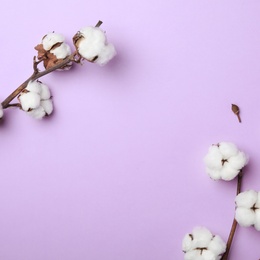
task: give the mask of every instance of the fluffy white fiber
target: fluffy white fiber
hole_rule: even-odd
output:
[[[237,195],[235,200],[236,204],[236,208],[235,217],[239,225],[246,227],[253,226],[257,229],[256,230],[260,231],[260,192],[257,192],[253,190],[248,190]]]
[[[51,98],[51,94],[49,89],[48,86],[42,83],[41,84],[41,90],[40,94],[41,96],[41,100],[46,100]]]
[[[184,257],[185,260],[217,260],[221,259],[221,257],[225,252],[226,248],[226,244],[223,241],[218,235],[214,236],[207,228],[203,227],[195,227],[192,232],[193,233],[187,234],[185,235],[183,240],[182,243],[182,249],[185,254]]]
[[[232,180],[238,175],[241,170],[248,162],[248,157],[241,151],[237,148],[235,144],[227,142],[220,142],[219,144],[213,145],[209,148],[208,154],[205,156],[204,160],[206,167],[206,171],[212,179],[217,180],[222,179],[228,181]]]
[[[58,58],[56,59],[64,59],[70,55],[71,54],[71,50],[69,45],[65,43],[63,43],[58,47],[57,47],[50,51],[52,53]]]
[[[112,44],[108,44],[106,38],[105,34],[100,28],[96,27],[86,27],[80,30],[80,35],[83,37],[79,40],[78,47],[78,51],[81,56],[89,61],[92,61],[100,65],[104,65],[109,61],[116,55],[116,51],[114,46]]]
[[[54,58],[49,56],[48,56],[50,60],[53,59],[53,60],[57,59],[58,60],[62,60],[69,56],[71,54],[71,50],[70,46],[66,43],[64,42],[65,38],[63,35],[59,34],[53,32],[46,35],[42,40],[42,46],[45,51],[50,53],[54,55]],[[67,64],[64,68],[58,69],[61,70],[68,70],[71,68],[72,64],[71,62],[70,64]]]
[[[43,37],[42,41],[43,47],[47,51],[51,49],[55,44],[64,42],[65,39],[63,35],[56,33],[52,32],[54,33],[49,33]]]
[[[4,111],[1,104],[0,105],[0,119],[3,118],[4,112]]]
[[[45,116],[51,114],[53,110],[53,105],[49,88],[44,84],[39,81],[30,81],[25,89],[20,95],[18,99],[19,99],[22,109],[28,113],[31,116],[37,119],[41,119]]]
[[[30,81],[26,87],[26,89],[27,91],[35,93],[40,94],[42,90],[42,84],[38,81]]]
[[[47,115],[50,115],[53,111],[53,103],[51,99],[46,99],[48,100],[42,100],[40,106],[41,104],[41,106],[44,110]]]
[[[40,106],[40,102],[41,98],[39,94],[34,92],[27,92],[29,93],[24,93],[20,95],[19,99],[23,110],[25,111],[29,111],[30,110],[35,109]]]

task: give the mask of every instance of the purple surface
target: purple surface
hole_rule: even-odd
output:
[[[203,225],[226,240],[233,220],[236,182],[213,182],[204,171],[203,158],[211,144],[221,141],[231,141],[248,154],[250,159],[242,189],[260,190],[260,106],[260,2],[255,0],[209,1],[127,1],[112,0],[80,1],[10,1],[3,3],[0,11],[1,27],[1,46],[0,95],[1,101],[32,73],[32,58],[35,54],[34,47],[47,32],[54,31],[65,34],[68,40],[82,27],[95,24],[100,18],[104,23],[101,27],[107,31],[108,39],[116,45],[118,56],[103,68],[87,63],[68,72],[56,72],[41,79],[51,87],[55,105],[55,113],[48,120],[36,121],[20,111],[8,109],[5,122],[0,128],[1,158],[0,185],[0,260],[7,260],[156,260],[176,260],[183,259],[181,244],[183,236],[197,225]],[[253,229],[239,227],[231,250],[230,260],[260,259],[260,233]],[[242,124],[238,123],[236,116],[231,111],[231,103],[237,104],[241,109]]]

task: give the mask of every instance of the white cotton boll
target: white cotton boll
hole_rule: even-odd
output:
[[[29,93],[25,93],[21,94],[19,98],[22,108],[24,111],[28,111],[30,109],[34,109],[40,106],[40,95],[36,93],[32,92],[27,92]]]
[[[69,45],[65,43],[62,43],[59,47],[52,49],[54,50],[49,51],[54,54],[57,58],[58,59],[64,59],[70,55],[71,54],[71,50]]]
[[[225,159],[227,159],[231,157],[232,156],[236,155],[238,152],[238,150],[235,144],[227,142],[220,142],[219,145],[219,149]]]
[[[42,83],[41,84],[41,100],[45,100],[50,99],[51,95],[50,91],[48,86]]]
[[[64,42],[65,39],[63,35],[55,33],[50,33],[46,35],[42,40],[43,48],[48,51],[49,50],[57,43],[61,43]]]
[[[237,208],[235,212],[235,218],[239,225],[246,227],[248,227],[254,225],[255,221],[255,212],[253,210],[244,208]]]
[[[38,81],[30,81],[26,87],[26,91],[27,90],[31,92],[33,92],[39,94],[41,93],[41,83]]]
[[[236,169],[233,168],[230,164],[231,163],[225,163],[222,168],[221,171],[221,178],[226,181],[228,181],[232,180],[238,175],[240,171]]]
[[[239,151],[237,155],[235,156],[230,157],[228,160],[230,164],[233,168],[241,170],[239,169],[241,169],[247,164],[248,160],[248,159],[244,153],[240,151]]]
[[[0,103],[0,119],[3,118],[4,114],[4,111],[2,105]]]
[[[42,119],[46,114],[43,107],[41,106],[28,112],[27,113],[31,116],[36,119]]]
[[[192,234],[193,234],[196,245],[196,247],[207,247],[212,238],[212,236],[211,232],[207,229],[203,227],[195,227]]]
[[[111,44],[107,44],[109,45],[104,46],[104,48],[103,48],[101,53],[98,56],[97,60],[95,60],[96,63],[102,66],[106,64],[116,55],[116,51],[114,46]]]
[[[235,199],[235,204],[236,202],[237,207],[244,207],[249,209],[250,208],[257,202],[258,197],[258,193],[256,191],[252,190],[247,190],[249,191],[242,192],[237,195]]]
[[[208,250],[212,251],[214,254],[218,256],[223,254],[226,250],[226,244],[222,239],[220,236],[216,235],[217,236],[214,236],[212,240],[210,242],[208,246]]]
[[[99,55],[106,42],[106,38],[104,33],[100,28],[94,27],[85,27],[87,28],[83,28],[80,32],[84,38],[85,39],[81,39],[78,46],[78,50],[81,55],[86,59],[91,61],[94,57]]]
[[[260,231],[260,209],[256,209],[255,212],[255,221],[254,226],[256,230]]]
[[[204,162],[206,166],[206,171],[212,179],[216,180],[221,179],[226,180],[224,181],[229,181],[233,179],[238,175],[240,171],[247,163],[248,159],[246,155],[242,152],[238,150],[234,144],[226,142],[221,142],[217,145],[212,145],[209,149],[208,154],[204,158]]]
[[[214,145],[212,145],[209,149],[208,153],[204,158],[204,162],[208,168],[213,169],[221,169],[222,167],[222,162],[221,164],[222,156],[222,155],[219,150],[218,146]]]
[[[78,51],[81,56],[86,59],[90,61],[92,61],[100,65],[104,65],[109,61],[116,55],[116,51],[114,46],[111,44],[107,44],[105,33],[99,28],[97,27],[87,27],[82,29],[81,29],[80,33],[82,37],[78,42]]]
[[[53,103],[51,99],[47,99],[49,100],[42,100],[41,103],[40,103],[44,110],[47,115],[50,115],[53,111]]]

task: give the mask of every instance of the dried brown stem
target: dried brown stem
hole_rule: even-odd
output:
[[[74,61],[76,62],[74,58],[76,54],[76,52],[75,52],[62,61],[60,62],[56,65],[52,67],[41,72],[39,71],[37,67],[40,62],[36,62],[34,58],[34,66],[33,64],[34,71],[32,75],[15,90],[4,100],[1,104],[3,108],[4,109],[8,108],[11,101],[23,90],[24,90],[30,81],[34,81],[40,78],[41,77],[46,75],[54,71],[63,67],[69,63]]]
[[[99,20],[95,26],[96,27],[100,27],[101,26],[103,22]]]
[[[226,251],[224,255],[222,256],[221,260],[228,260],[228,258],[230,250],[235,233],[237,225],[237,222],[235,218],[234,217],[230,232],[229,237],[227,243]],[[236,195],[238,195],[241,191],[242,183],[242,179],[243,175],[241,170],[237,178],[237,191]]]
[[[10,107],[14,107],[21,108],[21,104],[19,103],[12,103],[14,104],[9,104],[8,103],[7,108]]]
[[[38,66],[43,60],[44,59],[36,60],[36,56],[34,56],[33,59],[33,66],[34,74],[36,75],[39,71]]]

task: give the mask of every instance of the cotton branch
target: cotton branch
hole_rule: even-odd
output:
[[[7,108],[10,102],[21,93],[22,90],[24,90],[30,81],[34,81],[54,71],[63,67],[74,60],[75,53],[73,53],[63,61],[52,67],[41,72],[40,73],[37,67],[39,63],[34,61],[34,67],[33,65],[34,70],[33,74],[24,82],[14,91],[1,103],[3,108],[3,109]]]
[[[106,64],[116,55],[116,51],[112,43],[107,43],[105,32],[99,27],[102,25],[102,21],[98,21],[95,26],[89,26],[82,29],[73,36],[74,49],[71,53],[71,46],[65,42],[65,37],[62,35],[54,32],[45,35],[42,39],[41,43],[36,46],[35,49],[38,53],[33,59],[33,73],[0,104],[0,119],[4,116],[4,109],[12,107],[16,107],[28,113],[35,118],[40,119],[49,114],[52,113],[53,107],[51,94],[47,86],[38,80],[40,78],[56,70],[69,70],[73,63],[80,63],[85,60],[102,66]],[[10,103],[16,96],[19,102],[20,103]],[[41,63],[46,70],[41,71],[38,67]]]

